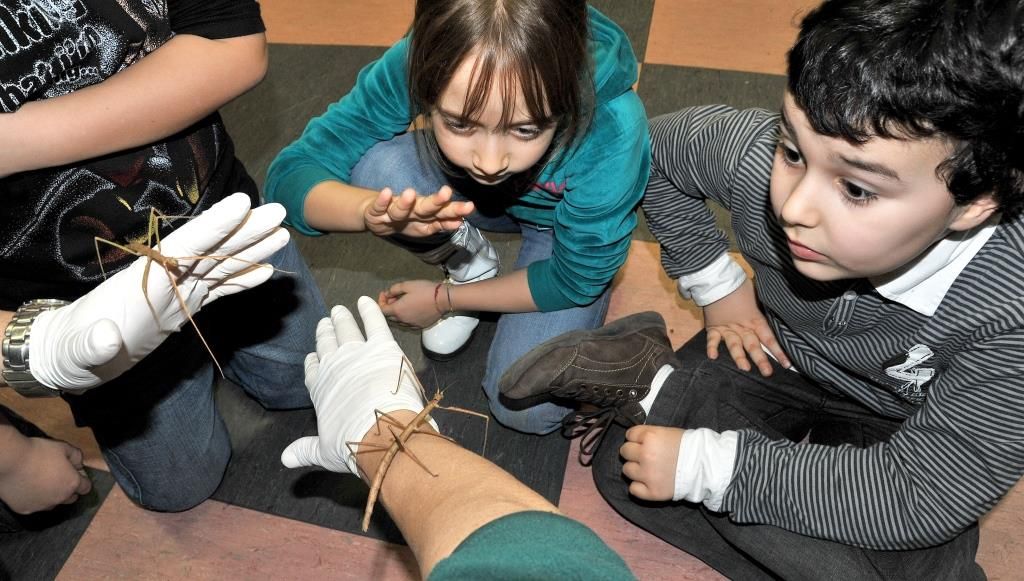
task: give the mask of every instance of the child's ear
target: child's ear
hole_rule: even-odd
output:
[[[971,229],[984,222],[994,213],[998,211],[999,205],[995,198],[990,194],[986,194],[977,198],[965,206],[961,206],[956,209],[959,213],[949,226],[949,230],[959,231],[963,231]]]

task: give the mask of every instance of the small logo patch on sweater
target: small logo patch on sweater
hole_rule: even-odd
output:
[[[884,374],[895,380],[896,394],[906,400],[916,404],[922,403],[927,394],[927,386],[933,379],[935,375],[935,368],[927,367],[923,365],[933,358],[934,353],[928,346],[921,344],[913,345],[905,354],[898,355],[885,362]]]

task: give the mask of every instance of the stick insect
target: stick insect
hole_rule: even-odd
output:
[[[161,241],[159,231],[161,222],[168,223],[174,220],[193,218],[189,216],[176,216],[164,214],[151,206],[145,242],[133,241],[122,244],[99,237],[94,237],[94,244],[101,274],[105,280],[107,276],[100,248],[100,243],[115,247],[133,256],[146,257],[146,261],[141,282],[141,289],[154,320],[160,319],[148,295],[148,284],[151,268],[154,263],[162,268],[174,292],[176,300],[211,358],[221,377],[224,376],[222,368],[208,343],[196,323],[180,289],[179,284],[192,274],[201,260],[240,260],[249,264],[237,272],[228,275],[213,285],[211,289],[238,276],[242,276],[259,268],[274,268],[268,264],[251,262],[229,255],[209,255],[173,257],[165,256],[158,249]],[[240,231],[251,215],[251,209],[237,225],[212,247],[218,248]],[[183,266],[181,262],[189,262],[189,266]]]
[[[384,445],[355,442],[345,442],[352,455],[376,453],[384,453],[384,457],[378,466],[372,480],[362,521],[362,531],[366,533],[384,479],[392,463],[399,452],[403,452],[433,478],[438,476],[419,459],[406,445],[412,434],[422,434],[436,437],[458,444],[454,439],[430,430],[423,429],[434,410],[447,410],[484,418],[485,426],[482,455],[486,455],[487,432],[489,428],[489,415],[458,407],[443,407],[439,405],[443,397],[443,390],[438,389],[422,410],[407,424],[403,424],[385,412],[375,410],[377,435],[381,435],[382,423],[386,425],[386,429],[392,434],[393,440],[390,445]],[[408,374],[425,400],[425,390],[407,357],[403,356],[400,365],[394,393],[397,393],[404,373]]]

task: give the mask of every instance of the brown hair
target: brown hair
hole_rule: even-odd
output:
[[[554,142],[548,152],[529,173],[537,174],[557,151],[559,157],[570,149],[587,130],[593,111],[594,87],[588,55],[588,27],[586,1],[582,0],[417,0],[410,38],[408,65],[410,102],[413,115],[429,116],[459,66],[472,51],[478,51],[472,83],[461,115],[467,120],[476,119],[487,102],[495,77],[503,100],[500,126],[508,126],[512,123],[517,89],[522,91],[525,105],[532,121],[542,126],[556,123]],[[429,153],[450,172],[431,132],[425,132]]]

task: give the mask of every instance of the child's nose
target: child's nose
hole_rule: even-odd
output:
[[[816,192],[820,191],[820,184],[816,184],[806,175],[793,186],[782,206],[780,216],[786,225],[812,227],[817,225],[820,216],[816,202]]]
[[[507,150],[499,144],[495,138],[485,139],[475,150],[473,156],[473,161],[474,169],[480,174],[487,176],[497,176],[504,173],[508,168],[510,163],[510,159]]]

